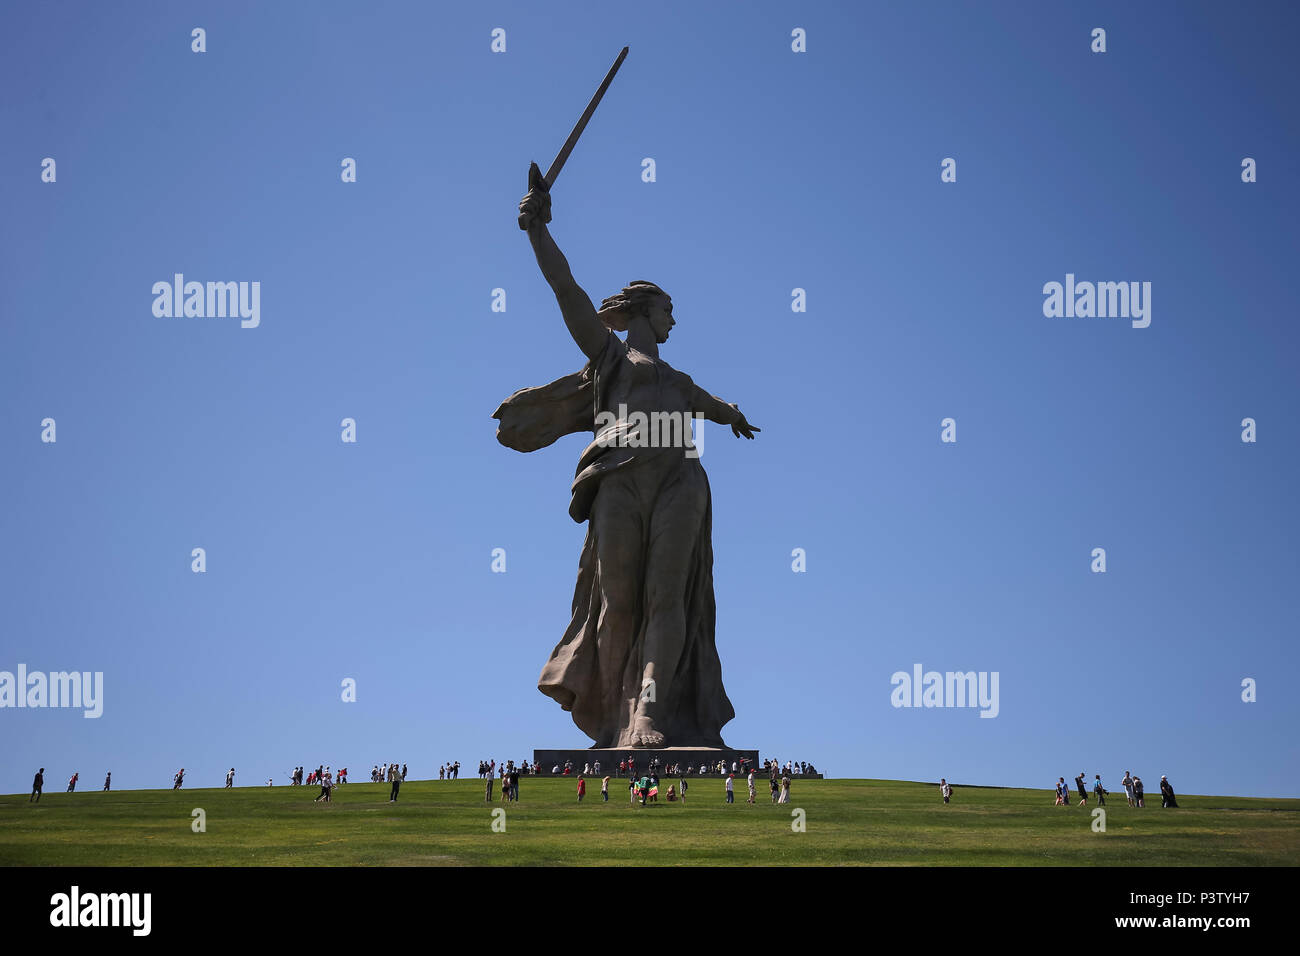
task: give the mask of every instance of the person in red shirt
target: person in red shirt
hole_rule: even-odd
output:
[[[577,794],[578,802],[582,801],[586,792],[586,782],[583,776],[579,775],[577,786]]]

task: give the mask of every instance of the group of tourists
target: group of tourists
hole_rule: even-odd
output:
[[[459,761],[451,762],[439,766],[439,780],[445,779],[450,780],[458,779],[460,765]]]
[[[304,767],[296,767],[290,776],[290,786],[315,785],[319,786],[324,784],[326,777],[330,780],[331,787],[336,784],[347,784],[348,769],[345,767],[334,773],[328,765],[320,765],[316,770],[308,772]],[[271,781],[267,781],[269,786]]]
[[[480,760],[478,774],[480,779],[491,779],[498,775],[498,768],[506,774],[517,772],[522,775],[539,775],[541,771],[540,764],[525,760],[518,763],[511,760],[502,763],[494,759],[486,761]],[[458,761],[455,765],[458,771],[459,765]],[[559,773],[558,767],[554,772]]]
[[[769,770],[769,765],[777,766],[784,775],[796,776],[816,775],[818,772],[812,763],[801,761],[787,761],[782,768],[777,760],[764,761],[764,768]]]
[[[505,801],[517,802],[519,798],[519,777],[526,773],[529,765],[515,766],[511,760],[500,766],[501,794],[500,800]],[[496,777],[490,772],[486,774],[485,802],[493,802],[493,788]]]
[[[645,805],[658,802],[660,779],[656,768],[652,766],[639,778],[635,776],[634,761],[621,761],[621,772],[630,772],[628,787],[630,803]],[[775,761],[766,761],[764,769],[768,776],[772,804],[787,804],[790,798],[791,772],[779,767]],[[670,784],[665,794],[667,801],[685,803],[690,771],[673,764],[671,776],[678,776],[677,785]],[[727,773],[724,766],[720,772],[724,773],[724,803],[734,803],[736,772]],[[756,768],[750,767],[747,774],[748,805],[756,804]],[[577,776],[577,801],[582,803],[587,792],[586,773]],[[608,802],[611,776],[605,775],[601,782],[601,802]],[[491,784],[489,783],[489,801]]]
[[[1126,770],[1121,783],[1125,791],[1128,806],[1141,808],[1145,806],[1144,797],[1144,786],[1140,777],[1135,776]],[[1162,775],[1160,785],[1162,799],[1161,808],[1177,808],[1176,795],[1166,776]],[[1070,786],[1063,777],[1059,777],[1055,787],[1055,805],[1070,806]],[[1088,801],[1088,789],[1084,773],[1082,772],[1073,780],[1079,797],[1078,806],[1086,805]],[[1105,806],[1105,798],[1109,792],[1103,787],[1100,774],[1095,774],[1092,790],[1098,806]]]

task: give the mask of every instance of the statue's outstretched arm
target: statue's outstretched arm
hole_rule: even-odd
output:
[[[760,432],[760,428],[751,425],[736,405],[725,402],[721,398],[712,395],[698,386],[694,386],[694,392],[692,396],[692,410],[705,416],[705,418],[716,423],[731,426],[734,435],[754,439],[754,432]]]
[[[526,230],[541,271],[554,293],[569,331],[575,342],[589,359],[595,360],[605,347],[610,333],[598,317],[590,297],[575,281],[566,258],[559,249],[546,226],[550,219],[550,197],[537,165],[533,164],[530,170],[530,190],[519,205],[521,226]]]

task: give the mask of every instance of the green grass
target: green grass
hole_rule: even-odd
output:
[[[1091,830],[1091,808],[1055,808],[1047,791],[959,787],[950,806],[943,805],[933,784],[872,780],[794,781],[790,806],[772,805],[763,780],[757,806],[746,806],[743,784],[734,805],[723,804],[723,784],[712,777],[690,781],[689,802],[630,807],[625,783],[613,779],[609,804],[599,801],[599,780],[580,806],[571,780],[523,778],[519,804],[485,804],[480,780],[406,782],[395,805],[387,803],[388,785],[358,783],[336,788],[333,804],[315,804],[318,787],[49,793],[36,805],[24,795],[0,795],[0,865],[562,865],[638,863],[664,865],[1046,865],[1183,866],[1294,865],[1300,861],[1300,800],[1181,796],[1179,810],[1161,810],[1157,793],[1142,810],[1127,807],[1122,793],[1108,800],[1106,833]],[[506,831],[492,832],[492,809],[505,807]],[[193,833],[191,810],[206,811],[206,833]],[[806,832],[793,832],[791,810],[806,811]]]

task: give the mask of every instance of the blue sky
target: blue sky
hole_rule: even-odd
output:
[[[808,4],[515,4],[68,4],[7,10],[0,45],[0,439],[0,669],[103,671],[104,716],[89,721],[73,710],[0,710],[0,790],[23,791],[37,766],[96,785],[110,768],[119,787],[162,787],[185,765],[191,786],[286,780],[293,765],[405,762],[422,778],[448,760],[506,759],[588,742],[535,680],[566,625],[584,530],[566,515],[581,436],[525,456],[497,445],[490,413],[510,393],[583,365],[515,219],[530,159],[546,167],[621,46],[632,51],[555,187],[552,232],[593,300],[646,278],[672,293],[678,324],[662,356],[764,429],[753,443],[708,425],[703,462],[712,482],[718,646],[736,719],[723,730],[728,744],[815,763],[832,774],[1040,787],[1083,770],[1115,786],[1126,768],[1189,792],[1289,796],[1297,792],[1297,389],[1294,8],[1284,4]],[[152,285],[178,273],[199,281],[260,281],[262,321],[154,317]],[[891,707],[892,673],[924,669],[999,672],[1000,712]],[[1152,321],[1044,317],[1042,286],[1077,279],[1152,283]],[[357,183],[340,182],[342,158],[356,158]],[[357,420],[357,443],[340,442],[342,418]],[[1107,52],[1090,52],[1092,28],[1107,29]],[[1258,183],[1241,182],[1242,158],[1257,160]],[[939,441],[943,418],[957,420],[957,443]],[[1257,420],[1258,442],[1241,442],[1242,418]],[[207,572],[190,572],[192,548],[206,549]],[[939,181],[943,158],[957,160],[957,182]],[[206,29],[207,53],[191,52],[192,28]],[[41,182],[42,158],[57,160],[57,182]],[[57,443],[41,442],[43,418],[57,420]],[[1106,548],[1106,574],[1089,570],[1095,547]],[[791,289],[806,289],[807,312],[791,311]],[[791,51],[793,28],[807,30],[807,53]],[[1257,702],[1241,701],[1243,678],[1258,681]],[[507,549],[507,573],[490,571],[496,547]],[[344,677],[357,681],[356,703],[339,699]],[[491,312],[492,289],[506,289],[506,312]],[[792,549],[806,549],[807,572],[792,572]]]

